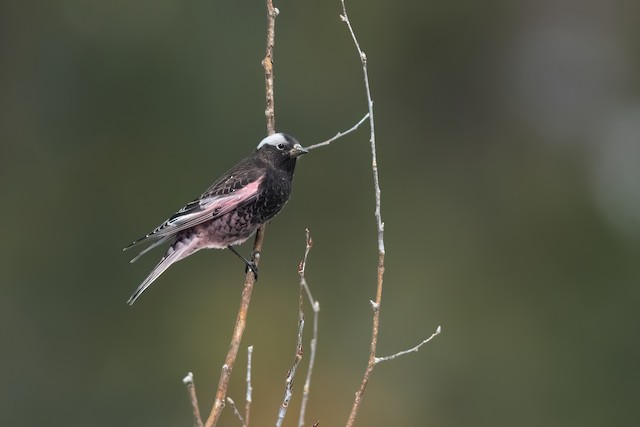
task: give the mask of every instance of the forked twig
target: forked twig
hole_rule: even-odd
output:
[[[298,327],[296,347],[296,351],[293,363],[287,374],[285,381],[285,393],[283,401],[279,409],[276,423],[276,427],[281,427],[287,412],[293,393],[292,389],[293,383],[297,370],[299,364],[302,359],[303,353],[302,342],[304,323],[304,315],[302,309],[302,288],[300,289],[299,304],[299,312]]]
[[[303,427],[307,403],[309,396],[311,384],[311,379],[314,366],[317,348],[318,324],[320,305],[318,301],[314,300],[309,287],[307,283],[305,275],[307,258],[313,243],[308,229],[306,229],[306,243],[304,257],[299,266],[300,285],[304,290],[314,313],[313,322],[313,335],[310,344],[310,353],[307,374],[303,388],[303,392],[299,416],[298,427]]]
[[[340,17],[347,26],[361,61],[369,113],[371,154],[372,158],[372,167],[375,195],[375,216],[377,227],[378,257],[376,294],[375,301],[370,301],[373,310],[372,329],[368,362],[359,388],[356,393],[352,407],[346,426],[352,427],[355,422],[370,376],[377,363],[395,358],[417,350],[441,332],[440,326],[434,334],[412,349],[397,353],[393,355],[381,358],[376,357],[377,343],[379,332],[381,303],[383,286],[383,279],[385,268],[384,262],[385,256],[384,233],[384,226],[381,213],[381,194],[379,182],[376,147],[375,123],[374,119],[373,106],[367,67],[367,57],[360,46],[348,16],[345,4],[345,0],[341,0],[342,10]]]
[[[238,352],[241,340],[245,329],[250,302],[255,280],[254,272],[248,270],[246,276],[239,309],[228,353],[222,371],[213,407],[204,427],[212,427],[216,425],[225,405],[225,399],[232,371]],[[266,99],[266,108],[265,112],[267,123],[267,131],[269,135],[275,133],[274,87],[273,68],[273,52],[275,41],[275,20],[278,13],[271,0],[267,0],[268,21],[266,54],[262,63],[265,71]],[[257,267],[259,262],[266,226],[262,225],[257,231],[254,243],[252,260]]]
[[[381,213],[381,194],[378,175],[373,102],[370,89],[366,54],[362,51],[348,16],[345,4],[345,0],[341,0],[342,10],[341,19],[347,26],[358,53],[362,66],[369,113],[370,133],[370,139],[375,196],[375,215],[377,227],[378,255],[377,275],[376,298],[371,303],[373,310],[372,331],[369,358],[360,386],[356,394],[346,426],[351,427],[354,423],[370,376],[375,366],[375,361],[379,328],[381,304],[383,285],[385,249],[384,242],[384,226]]]

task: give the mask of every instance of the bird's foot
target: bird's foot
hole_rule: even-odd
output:
[[[254,261],[246,261],[245,273],[248,273],[250,270],[253,274],[256,282],[258,279],[258,267]]]
[[[257,250],[253,253],[252,260],[248,260],[243,256],[236,251],[230,244],[227,248],[230,250],[237,256],[243,260],[245,264],[245,273],[247,273],[251,270],[254,275],[255,281],[259,280],[258,279],[258,268],[256,263],[253,259],[259,258],[260,254]]]

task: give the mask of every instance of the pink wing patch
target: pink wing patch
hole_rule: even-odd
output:
[[[258,191],[259,186],[265,177],[260,177],[259,179],[249,184],[242,188],[224,196],[215,196],[203,199],[200,200],[200,207],[205,211],[212,214],[212,217],[225,214],[236,208],[241,202],[251,200],[254,198]]]
[[[197,206],[195,201],[186,206],[170,219],[143,238],[133,243],[130,247],[151,238],[155,238],[159,239],[168,236],[172,236],[181,231],[225,214],[231,211],[241,204],[248,203],[255,199],[260,185],[265,177],[261,177],[257,180],[248,184],[244,187],[233,192],[222,196],[218,195],[207,197],[199,200]]]

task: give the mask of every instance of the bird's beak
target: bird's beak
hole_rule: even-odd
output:
[[[293,157],[298,157],[304,154],[308,153],[309,152],[298,143],[296,143],[291,150],[290,153]]]

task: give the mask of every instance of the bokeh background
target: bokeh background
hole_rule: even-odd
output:
[[[350,15],[369,61],[376,117],[387,261],[379,350],[382,356],[412,346],[442,325],[444,333],[417,353],[377,367],[368,388],[357,425],[601,426],[634,424],[638,416],[640,340],[640,2],[601,0],[373,2],[349,0]],[[204,251],[170,268],[132,308],[124,303],[162,254],[159,249],[131,266],[120,248],[151,229],[206,188],[221,173],[251,151],[265,134],[263,70],[266,20],[264,2],[151,0],[0,2],[0,184],[2,192],[0,404],[0,425],[101,426],[191,426],[191,412],[181,378],[193,370],[204,415],[208,414],[237,311],[243,277],[242,264],[228,251]],[[310,228],[315,242],[306,275],[321,306],[319,348],[307,421],[329,426],[344,424],[367,359],[377,249],[367,127],[300,160],[292,200],[269,227],[243,346],[255,345],[253,426],[274,423],[295,344],[298,289],[297,266],[303,252],[305,226]],[[277,126],[309,146],[355,124],[367,112],[360,64],[335,2],[278,1],[275,67]],[[240,354],[229,395],[243,402],[246,352]],[[286,425],[295,426],[304,371],[300,371]],[[238,425],[227,409],[220,425]]]

